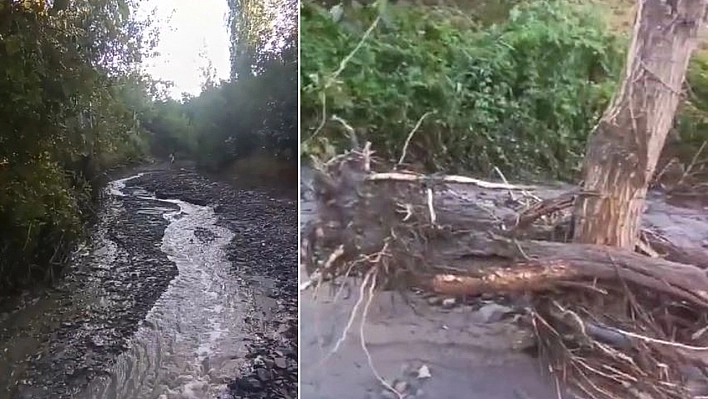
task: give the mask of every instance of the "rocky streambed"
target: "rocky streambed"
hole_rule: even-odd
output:
[[[111,183],[90,243],[77,254],[66,277],[51,289],[6,301],[0,314],[0,398],[186,398],[226,398],[233,397],[276,398],[297,397],[297,204],[295,200],[267,190],[239,190],[201,175],[192,168],[155,168]]]

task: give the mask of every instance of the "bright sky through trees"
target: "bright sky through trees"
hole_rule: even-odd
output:
[[[228,79],[230,70],[229,49],[229,31],[227,25],[228,3],[224,0],[148,0],[141,3],[141,11],[149,12],[153,9],[157,10],[156,18],[160,31],[160,37],[157,50],[161,55],[145,61],[146,70],[155,78],[174,82],[174,86],[170,90],[170,95],[174,98],[181,98],[183,91],[196,96],[200,93],[203,76],[201,69],[207,66],[209,59],[215,70],[217,79]],[[204,54],[207,59],[203,59],[199,54]]]

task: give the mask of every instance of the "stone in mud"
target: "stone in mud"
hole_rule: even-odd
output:
[[[272,377],[271,373],[268,369],[260,368],[256,370],[256,374],[257,374],[259,380],[264,382],[269,381]]]
[[[508,314],[513,312],[512,308],[494,303],[489,303],[480,308],[477,312],[482,318],[485,323],[493,323],[501,320]]]
[[[275,361],[271,358],[264,358],[263,361],[266,367],[270,369],[272,369],[275,365]]]
[[[275,364],[278,368],[284,369],[287,367],[286,360],[285,358],[279,357],[274,360]]]
[[[246,377],[244,378],[240,378],[236,379],[234,383],[235,387],[230,386],[231,389],[235,389],[240,390],[247,392],[257,392],[263,389],[263,385],[259,380],[254,377]]]
[[[445,309],[450,309],[454,308],[457,304],[458,303],[456,298],[447,298],[442,301],[442,308]]]
[[[432,296],[427,298],[427,303],[432,306],[439,306],[442,304],[443,300],[443,298],[438,296]]]
[[[417,378],[420,379],[424,379],[431,378],[432,375],[431,375],[429,367],[426,365],[422,365],[417,371]]]

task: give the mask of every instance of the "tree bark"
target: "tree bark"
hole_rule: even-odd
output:
[[[575,242],[615,246],[632,250],[636,244],[648,185],[653,176],[659,156],[672,123],[680,99],[682,86],[690,57],[697,43],[697,34],[704,17],[708,0],[639,0],[632,39],[620,88],[589,139],[583,170],[584,176],[584,189],[576,201],[574,237]]]
[[[651,258],[619,249],[582,244],[572,244],[533,240],[517,241],[502,237],[479,233],[475,234],[461,233],[448,242],[436,242],[426,261],[433,265],[431,269],[439,272],[423,275],[419,281],[423,286],[435,292],[451,295],[479,295],[485,293],[515,293],[543,291],[569,283],[598,280],[609,281],[616,279],[658,292],[662,292],[708,309],[708,277],[705,272],[697,267],[668,261],[661,258]]]

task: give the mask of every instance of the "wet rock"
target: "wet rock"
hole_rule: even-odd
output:
[[[262,383],[256,378],[252,377],[248,377],[244,378],[239,378],[235,380],[235,388],[247,392],[257,392],[263,389]]]
[[[283,369],[287,367],[286,363],[286,359],[281,357],[282,358],[277,358],[274,360],[276,367]]]
[[[426,299],[426,300],[429,305],[434,306],[440,306],[442,303],[444,299],[444,298],[437,296],[431,296]]]
[[[457,299],[455,298],[447,298],[442,301],[442,307],[445,309],[451,309],[455,307],[458,303]]]
[[[256,370],[256,374],[257,374],[259,380],[265,382],[270,380],[272,376],[269,370],[262,368],[260,368]]]
[[[417,378],[420,379],[424,379],[431,378],[432,376],[429,367],[426,365],[422,365],[417,371]]]
[[[494,303],[490,303],[481,307],[477,312],[486,323],[491,323],[499,321],[503,319],[507,315],[513,312],[512,308]]]

